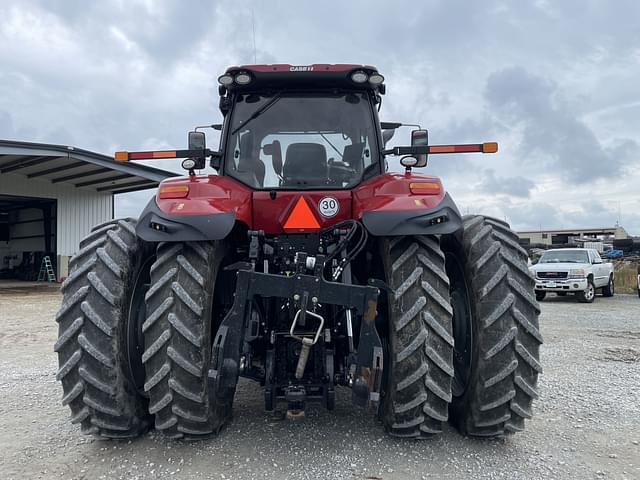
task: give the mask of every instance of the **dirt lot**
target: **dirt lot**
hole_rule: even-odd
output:
[[[541,380],[541,398],[535,405],[536,416],[529,423],[525,433],[499,440],[465,439],[450,428],[434,440],[419,442],[386,438],[379,423],[350,405],[348,393],[344,391],[334,414],[312,409],[304,423],[286,423],[264,413],[260,389],[251,383],[242,383],[236,396],[234,421],[218,438],[196,443],[172,442],[153,432],[134,442],[103,442],[81,435],[78,429],[67,422],[68,410],[60,405],[61,388],[55,381],[57,362],[52,347],[58,330],[53,318],[61,297],[52,289],[4,289],[0,292],[0,477],[9,479],[40,478],[82,479],[87,478],[315,478],[377,479],[438,478],[572,478],[640,478],[640,300],[635,296],[598,297],[593,305],[577,304],[573,298],[551,298],[542,304],[541,326],[545,341],[542,354],[545,372]]]

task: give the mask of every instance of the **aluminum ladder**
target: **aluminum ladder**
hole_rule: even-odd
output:
[[[54,282],[56,281],[55,273],[52,267],[51,261],[49,256],[44,256],[41,263],[41,267],[39,272],[37,281],[39,282],[43,281]]]

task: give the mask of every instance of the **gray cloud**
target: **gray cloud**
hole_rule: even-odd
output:
[[[0,111],[0,135],[4,134],[4,138],[11,138],[15,135],[13,127],[13,123],[12,118],[9,112],[4,111]]]
[[[602,202],[597,201],[589,201],[577,202],[571,205],[571,209],[567,211],[545,202],[535,202],[524,204],[510,204],[504,209],[513,228],[520,230],[530,229],[567,228],[612,227],[618,222],[633,233],[640,223],[640,213],[636,210],[626,211],[619,209],[615,202]]]
[[[510,177],[496,176],[492,169],[488,169],[483,172],[483,176],[479,186],[479,191],[495,195],[500,194],[504,194],[519,197],[528,198],[530,195],[530,191],[534,188],[535,184],[532,180],[519,176]]]
[[[118,0],[87,2],[79,0],[6,0],[0,3],[0,115],[0,138],[69,143],[108,154],[118,149],[182,147],[188,130],[195,125],[219,121],[216,78],[228,65],[253,63],[252,11],[255,21],[257,63],[353,62],[377,65],[387,79],[388,90],[381,115],[382,119],[418,123],[429,129],[432,143],[500,141],[500,152],[495,155],[434,155],[424,173],[441,175],[447,187],[463,205],[482,207],[499,217],[514,216],[518,225],[534,227],[545,218],[564,223],[595,190],[604,206],[622,202],[625,210],[633,211],[640,171],[633,168],[640,156],[640,92],[637,87],[640,3],[629,0],[619,1],[614,9],[606,2],[525,2],[442,0],[385,2],[368,9],[357,3],[328,0],[320,6],[292,0],[239,2]],[[145,202],[121,195],[115,203],[132,216]],[[640,221],[629,215],[624,221],[629,229],[640,233]],[[397,133],[395,144],[408,143],[408,129]],[[162,161],[155,166],[180,170],[172,161]]]
[[[562,213],[558,208],[543,202],[532,202],[522,205],[518,205],[510,204],[505,206],[504,210],[511,227],[517,230],[533,229],[540,228],[559,228],[564,225]]]
[[[553,82],[531,73],[521,67],[513,67],[493,73],[488,79],[485,95],[490,107],[503,115],[514,124],[520,126],[522,130],[521,152],[530,160],[541,162],[555,169],[569,181],[584,183],[603,177],[620,175],[624,173],[629,160],[640,152],[637,143],[630,139],[617,140],[615,145],[608,147],[603,145],[597,138],[593,131],[556,97],[557,87]]]

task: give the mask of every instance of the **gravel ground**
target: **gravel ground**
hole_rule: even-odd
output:
[[[252,478],[366,479],[485,478],[533,479],[540,478],[617,478],[640,479],[640,300],[635,296],[598,297],[593,305],[579,304],[572,298],[549,297],[542,305],[541,327],[546,341],[541,354],[545,371],[540,383],[541,399],[534,404],[535,414],[524,433],[497,440],[465,439],[450,428],[435,439],[420,442],[387,438],[378,422],[350,405],[348,391],[340,392],[337,411],[330,413],[312,409],[303,423],[290,423],[264,413],[260,387],[243,381],[236,395],[233,421],[218,438],[194,443],[169,441],[154,431],[133,442],[100,441],[84,436],[67,421],[68,409],[60,405],[61,389],[55,380],[57,361],[52,349],[58,330],[53,318],[62,297],[54,289],[4,289],[0,293],[0,477],[9,479],[40,478],[84,479],[187,478],[245,479]]]

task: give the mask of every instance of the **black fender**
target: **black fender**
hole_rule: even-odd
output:
[[[233,212],[199,215],[171,215],[160,210],[154,198],[152,198],[140,216],[136,228],[136,234],[143,240],[149,242],[169,242],[219,240],[225,238],[232,230],[235,224],[235,216]]]
[[[447,192],[442,201],[436,207],[424,210],[374,211],[363,212],[362,221],[364,225],[371,234],[378,236],[432,235],[450,235],[462,230],[462,219],[456,205]]]

